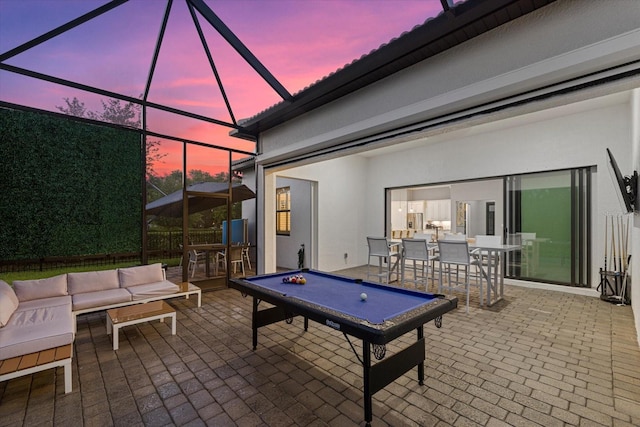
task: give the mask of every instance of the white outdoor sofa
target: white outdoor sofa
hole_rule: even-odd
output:
[[[72,391],[71,364],[76,327],[76,317],[81,314],[152,301],[183,296],[197,295],[197,305],[201,308],[201,289],[191,283],[175,284],[167,280],[161,263],[109,270],[64,274],[45,279],[35,280],[13,281],[13,287],[0,280],[0,382],[51,368],[64,367],[65,383],[65,394]]]

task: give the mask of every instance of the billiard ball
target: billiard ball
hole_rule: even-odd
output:
[[[362,301],[366,301],[367,299],[367,295],[366,293],[362,293],[361,292],[360,297]]]

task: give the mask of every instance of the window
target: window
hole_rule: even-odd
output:
[[[276,235],[290,235],[291,228],[290,207],[291,207],[290,200],[290,187],[282,187],[276,189]]]

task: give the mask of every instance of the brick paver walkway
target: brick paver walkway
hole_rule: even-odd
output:
[[[342,334],[311,321],[309,331],[303,332],[301,319],[295,319],[293,325],[277,324],[260,329],[258,350],[251,350],[251,300],[232,289],[203,293],[203,308],[197,309],[193,300],[171,300],[178,313],[178,335],[172,336],[168,325],[157,322],[128,327],[121,331],[120,350],[114,352],[106,334],[104,312],[79,317],[73,372],[73,392],[65,396],[62,370],[51,370],[0,384],[0,426],[26,425],[95,426],[121,425],[302,426],[344,426],[363,425],[361,367]],[[424,328],[427,342],[427,367],[424,387],[418,384],[413,370],[373,396],[373,426],[562,426],[640,426],[640,354],[630,308],[613,305],[591,297],[506,286],[506,300],[489,309],[479,309],[476,299],[467,315],[462,304],[456,312],[445,315],[441,330],[430,323]],[[400,339],[407,343],[414,341],[414,333]],[[394,351],[394,343],[388,347],[388,355]]]

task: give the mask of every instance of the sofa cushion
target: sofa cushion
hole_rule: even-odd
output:
[[[164,280],[159,282],[149,283],[128,287],[127,290],[132,294],[132,298],[134,301],[176,293],[180,290],[179,286],[167,280]]]
[[[20,302],[43,298],[45,298],[68,295],[67,288],[67,274],[60,275],[48,278],[33,280],[14,280],[13,285],[14,291]]]
[[[69,295],[65,296],[52,297],[43,299],[39,299],[21,302],[17,309],[15,313],[23,311],[56,306],[65,306],[67,310],[72,311],[72,297]]]
[[[118,288],[116,289],[110,289],[98,291],[74,294],[72,297],[73,303],[73,311],[83,310],[83,309],[106,306],[131,301],[131,294],[125,289]]]
[[[0,328],[0,360],[6,359],[53,348],[73,343],[74,339],[74,319],[71,311],[67,305],[58,305],[47,307],[41,307],[33,309],[17,310],[4,328]]]
[[[0,327],[4,327],[8,321],[19,305],[19,301],[14,291],[9,284],[1,280],[0,281]]]
[[[121,287],[126,288],[139,285],[163,281],[164,277],[161,263],[156,263],[154,264],[118,269],[119,279]]]
[[[119,288],[118,274],[116,269],[108,270],[72,273],[68,273],[68,288],[69,294],[73,295],[90,292]]]

